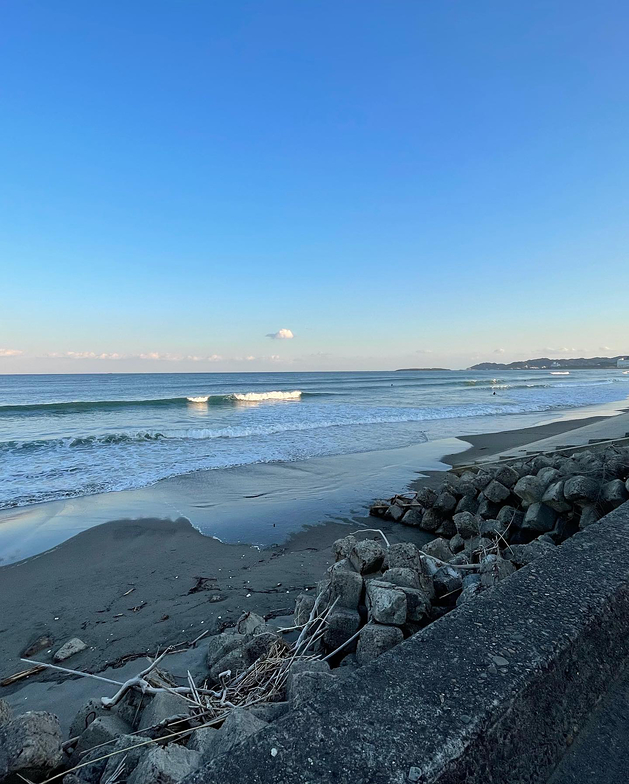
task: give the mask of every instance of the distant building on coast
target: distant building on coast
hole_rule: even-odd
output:
[[[625,368],[629,369],[629,357],[624,357],[626,358],[619,358],[617,362],[617,367],[620,368]]]

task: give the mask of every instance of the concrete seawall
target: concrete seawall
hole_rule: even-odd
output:
[[[592,709],[623,670],[629,651],[629,502],[540,559],[459,608],[357,672],[337,681],[308,705],[273,724],[185,780],[190,784],[282,783],[397,784],[420,782],[427,784],[544,783]]]

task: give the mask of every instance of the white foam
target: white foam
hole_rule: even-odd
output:
[[[301,398],[302,392],[298,390],[286,392],[280,391],[273,391],[258,393],[253,392],[245,393],[236,393],[233,395],[233,399],[246,402],[255,402],[269,400],[297,400]]]
[[[194,403],[200,404],[201,403],[207,403],[209,399],[210,395],[205,395],[207,396],[193,396],[187,397],[187,401]]]

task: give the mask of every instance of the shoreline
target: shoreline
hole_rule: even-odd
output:
[[[176,643],[192,640],[205,631],[213,633],[234,622],[247,608],[267,617],[292,615],[296,595],[312,588],[334,559],[330,547],[333,541],[361,528],[372,528],[375,522],[365,515],[307,525],[281,543],[261,549],[250,544],[227,544],[200,533],[186,520],[143,519],[139,520],[118,519],[87,529],[49,551],[0,568],[0,593],[3,597],[2,632],[0,636],[0,679],[27,667],[18,660],[23,649],[43,633],[53,635],[52,651],[72,637],[79,636],[89,647],[74,657],[72,666],[92,673]],[[468,463],[476,448],[483,457],[517,445],[532,443],[551,434],[573,431],[608,417],[591,417],[579,420],[567,420],[523,429],[466,437],[473,446],[443,461]],[[32,706],[29,696],[45,684],[52,705],[63,697],[52,686],[68,677],[47,672],[2,689],[0,695],[20,711]],[[392,542],[409,541],[422,546],[435,535],[379,519],[377,524]],[[424,484],[443,477],[443,471],[423,472],[412,484]],[[24,623],[24,591],[29,595],[29,616]],[[34,658],[48,656],[45,650]]]

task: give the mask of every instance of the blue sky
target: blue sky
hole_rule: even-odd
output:
[[[0,13],[0,261],[1,267],[0,372],[375,369],[412,365],[465,366],[480,360],[629,352],[628,306],[629,6],[619,0],[573,1],[323,0],[92,0],[4,0]],[[268,337],[284,328],[294,337]]]

